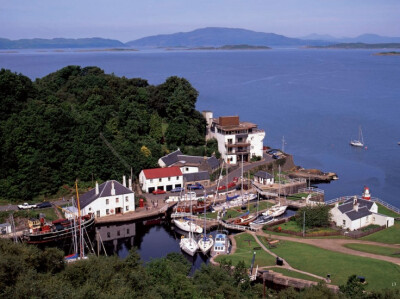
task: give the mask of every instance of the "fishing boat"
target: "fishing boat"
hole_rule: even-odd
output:
[[[214,239],[213,241],[212,235],[208,236],[206,234],[206,211],[204,206],[204,225],[203,229],[204,231],[204,235],[202,235],[198,241],[198,245],[202,253],[206,255],[211,249],[212,248],[214,244]]]
[[[176,212],[181,213],[189,213],[191,208],[193,213],[199,213],[209,211],[211,208],[211,202],[203,199],[204,200],[199,200],[195,203],[190,202],[192,203],[183,206],[181,205],[176,208]]]
[[[220,254],[228,254],[230,249],[230,244],[229,239],[227,235],[223,233],[217,233],[215,237],[215,240],[214,245],[211,250],[211,255],[214,256]]]
[[[252,222],[250,222],[249,226],[253,229],[258,229],[271,222],[274,221],[274,218],[275,217],[262,215],[257,218],[257,219]]]
[[[188,237],[182,236],[180,243],[180,247],[183,251],[192,256],[196,253],[199,248],[198,244],[195,240],[193,236],[193,231],[192,226],[196,225],[191,221],[185,222],[187,226],[188,224],[188,229],[189,233]],[[200,233],[202,232],[202,228],[198,226]],[[187,227],[185,226],[181,226],[185,228]],[[176,225],[176,220],[175,223]]]
[[[350,145],[354,146],[355,147],[364,147],[364,143],[362,131],[361,126],[359,128],[359,133],[358,140],[352,140],[350,141]]]

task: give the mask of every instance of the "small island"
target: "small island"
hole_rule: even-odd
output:
[[[376,53],[373,55],[380,56],[399,56],[400,54],[400,52],[392,51],[390,52],[382,52]]]
[[[190,48],[187,50],[267,50],[271,49],[270,47],[266,46],[256,46],[244,44],[239,44],[241,45],[226,45],[219,47],[202,47]]]

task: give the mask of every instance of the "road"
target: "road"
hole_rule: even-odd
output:
[[[18,205],[8,204],[4,205],[0,205],[0,211],[7,211],[18,210]],[[51,202],[52,204],[56,204],[58,206],[62,205],[70,201],[66,200],[64,201],[62,200],[56,200]],[[37,210],[41,210],[39,209],[34,209]]]

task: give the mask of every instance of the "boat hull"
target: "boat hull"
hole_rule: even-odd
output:
[[[190,225],[190,221],[178,219],[176,219],[175,221],[174,219],[174,224],[180,229],[187,232],[200,233],[204,232],[203,231],[203,228],[198,225],[194,223],[191,223]]]
[[[72,239],[74,228],[72,222],[70,224],[62,229],[53,231],[43,232],[25,232],[23,237],[26,243],[31,244],[37,244],[54,242],[59,240],[66,239]],[[88,232],[94,229],[95,219],[93,215],[91,218],[82,222],[82,230]],[[79,228],[76,232],[79,237]],[[79,224],[76,224],[78,229]]]
[[[197,251],[199,248],[197,243],[195,240],[188,238],[182,238],[180,242],[180,247],[183,251],[192,256],[194,256]]]
[[[199,239],[198,244],[199,248],[203,254],[207,254],[210,251],[214,244],[214,242],[212,238],[207,237],[203,238],[205,237]]]

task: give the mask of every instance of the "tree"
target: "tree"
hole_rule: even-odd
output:
[[[151,115],[150,122],[150,129],[149,133],[152,138],[158,142],[160,142],[163,136],[162,127],[162,120],[156,111]]]
[[[301,227],[303,226],[303,218],[305,213],[305,225],[307,228],[322,227],[326,227],[330,225],[331,220],[330,207],[322,204],[319,204],[315,206],[307,206],[300,209],[296,214],[296,220],[297,224]]]
[[[365,287],[359,280],[356,275],[351,275],[348,279],[346,285],[340,285],[339,288],[340,292],[344,294],[347,298],[357,299],[358,298],[363,298],[364,296]]]

